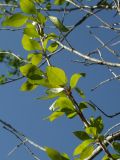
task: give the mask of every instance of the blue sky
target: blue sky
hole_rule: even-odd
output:
[[[60,151],[68,153],[68,155],[72,156],[72,152],[77,145],[79,144],[79,140],[73,136],[72,132],[78,130],[82,130],[83,128],[82,124],[78,117],[72,120],[69,120],[65,117],[60,118],[52,123],[48,121],[43,119],[50,114],[49,107],[54,100],[47,101],[39,100],[35,99],[40,96],[44,93],[44,90],[40,87],[36,90],[32,92],[21,92],[19,89],[21,85],[25,80],[21,80],[16,82],[0,86],[0,118],[8,122],[31,139],[42,146],[47,146],[55,148]],[[52,64],[65,70],[69,78],[75,72],[83,72],[87,73],[86,78],[81,79],[78,86],[85,91],[86,96],[86,100],[91,100],[101,107],[106,113],[111,114],[119,111],[119,104],[120,106],[119,98],[119,94],[120,88],[119,81],[113,81],[108,83],[92,92],[91,89],[92,88],[101,81],[111,77],[111,74],[106,67],[97,66],[97,65],[88,66],[84,66],[80,64],[72,62],[72,61],[80,58],[64,50],[60,53],[54,56],[52,60]],[[3,129],[1,127],[0,138],[0,149],[1,147],[0,159],[5,160],[21,160],[19,159],[27,160],[31,160],[33,159],[27,152],[24,147],[21,147],[15,152],[10,156],[6,155],[19,143],[15,137]],[[85,26],[89,23],[97,24],[96,18],[92,18],[70,35],[69,38],[72,42],[73,46],[82,52],[86,52],[95,48],[99,46],[99,43],[95,41],[93,37],[90,36],[88,30]],[[23,49],[21,43],[21,39],[22,35],[20,31],[16,32],[0,31],[0,48],[5,50],[10,49],[14,52],[19,55],[28,55]],[[119,117],[112,119],[108,119],[103,116],[105,124],[105,131],[111,126],[119,122]],[[110,32],[106,33],[102,31],[95,31],[96,34],[97,32],[104,40],[112,37]],[[103,115],[99,112],[95,112],[90,109],[85,113],[86,117],[92,116]],[[41,152],[33,148],[34,151],[39,155],[41,160],[49,160],[45,153]],[[77,20],[76,13],[74,13],[72,18],[71,16],[72,21]],[[77,97],[75,98],[79,101],[83,100]],[[107,15],[106,19],[109,19],[109,15]],[[66,22],[70,22],[69,17]],[[110,54],[110,59],[114,58]],[[104,57],[107,57],[106,52]]]

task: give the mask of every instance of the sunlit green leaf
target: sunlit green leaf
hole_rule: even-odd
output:
[[[22,11],[28,14],[35,14],[36,13],[36,9],[34,3],[30,0],[20,0],[20,7]]]
[[[74,134],[74,135],[81,140],[85,140],[90,139],[90,137],[86,132],[82,131],[76,131],[72,133]]]
[[[40,37],[34,25],[30,23],[27,23],[26,28],[24,30],[24,34],[25,34],[30,37],[35,38],[39,38]]]
[[[80,78],[85,76],[85,74],[81,73],[74,73],[71,77],[70,82],[70,86],[72,89],[75,88]]]
[[[31,91],[35,89],[36,89],[37,85],[32,85],[34,84],[29,83],[29,81],[25,81],[27,82],[23,83],[20,89],[22,91]]]
[[[88,127],[84,130],[86,130],[86,133],[95,137],[97,136],[97,129],[94,127]]]
[[[59,45],[55,42],[53,43],[51,43],[49,47],[47,49],[50,53],[51,51],[51,53],[56,51]]]
[[[27,22],[28,18],[28,17],[22,14],[18,13],[17,13],[13,15],[8,17],[2,22],[2,26],[6,26],[15,27],[21,27],[22,26]]]
[[[96,127],[98,133],[101,133],[104,127],[103,121],[101,117],[100,116],[95,119],[94,117],[92,117],[90,118],[90,122],[92,127]]]
[[[66,28],[58,18],[53,16],[49,16],[49,18],[54,25],[62,32],[68,32],[69,30],[70,29]]]
[[[71,160],[65,156],[57,151],[57,150],[50,148],[46,147],[46,152],[50,159],[53,160]]]
[[[43,25],[43,23],[44,25],[46,21],[46,17],[42,14],[40,12],[38,13],[37,14],[37,19],[39,22],[39,23]]]
[[[75,148],[73,155],[75,156],[81,154],[82,151],[88,146],[95,141],[92,139],[88,139],[84,141]]]
[[[28,55],[28,58],[32,64],[37,66],[41,61],[42,59],[42,54],[38,54],[32,53]]]
[[[60,69],[60,68],[48,66],[46,69],[46,71],[49,83],[55,86],[55,87],[58,86],[65,86],[67,82],[67,78],[65,73],[64,70]]]
[[[66,1],[64,0],[55,0],[54,3],[56,5],[61,5]]]
[[[73,110],[74,110],[74,107],[72,101],[71,103],[71,99],[70,101],[67,97],[61,97],[57,99],[55,104],[54,107],[57,108],[62,108],[60,109],[67,108]]]
[[[36,41],[32,39],[28,36],[24,34],[22,40],[22,44],[24,49],[28,51],[35,50],[42,50],[42,49],[39,42]]]
[[[27,64],[25,65],[20,67],[20,72],[21,72],[23,76],[25,76],[32,80],[39,80],[43,78],[43,76],[42,78],[43,72],[38,68],[34,65],[32,64]]]
[[[90,146],[88,146],[81,152],[80,156],[80,160],[84,160],[91,155],[94,150],[94,148],[91,144]]]
[[[65,114],[63,113],[65,112],[57,111],[56,111],[51,114],[51,115],[46,118],[50,120],[48,121],[52,121],[51,122],[60,117]]]

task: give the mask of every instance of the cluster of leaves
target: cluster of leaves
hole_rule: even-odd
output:
[[[13,52],[7,51],[2,51],[1,49],[0,54],[0,63],[3,63],[4,64],[9,68],[6,74],[3,75],[3,73],[0,77],[0,84],[3,84],[10,80],[10,79],[15,77],[19,77],[20,75],[19,67],[24,64],[24,61],[22,61],[22,58],[18,57],[18,58],[14,56],[15,55],[11,53]]]
[[[81,77],[85,77],[85,73],[74,73],[71,77],[69,82],[65,73],[62,69],[52,66],[48,63],[49,65],[43,71],[40,67],[44,59],[49,62],[48,53],[53,54],[59,47],[58,43],[54,42],[59,38],[55,33],[45,33],[44,29],[47,21],[49,23],[51,22],[60,32],[64,33],[70,31],[56,16],[50,16],[46,13],[44,16],[37,8],[39,4],[46,5],[46,8],[50,8],[51,4],[50,1],[38,0],[20,0],[20,8],[19,12],[9,15],[5,16],[5,18],[2,22],[2,26],[7,27],[11,27],[15,28],[24,27],[23,32],[22,43],[23,47],[28,53],[27,60],[25,61],[18,59],[12,55],[3,53],[0,54],[0,62],[5,62],[14,69],[10,72],[13,76],[20,73],[26,78],[26,82],[22,84],[21,89],[23,91],[31,91],[35,89],[39,86],[45,87],[46,91],[45,90],[46,95],[37,99],[45,99],[45,100],[49,99],[56,98],[50,109],[53,113],[46,118],[51,121],[53,121],[64,114],[68,118],[73,118],[76,116],[83,115],[82,112],[85,109],[90,105],[89,103],[84,101],[79,103],[76,102],[73,96],[73,91],[75,91],[81,96],[79,97],[85,98],[84,92],[76,85]],[[90,156],[93,152],[95,148],[96,144],[99,144],[105,140],[105,136],[101,134],[104,127],[103,122],[101,117],[96,117],[98,118],[91,117],[84,129],[84,131],[75,131],[74,135],[82,141],[74,150],[73,155],[75,160],[83,160]],[[51,148],[46,147],[46,152],[51,159],[52,160],[70,160],[67,154],[64,153],[62,154],[55,150]],[[113,145],[114,149],[119,153],[112,156],[115,158],[120,158],[120,145],[118,142],[114,142]],[[56,5],[62,5],[66,3],[65,0],[55,0],[54,3]],[[3,74],[0,78],[0,82],[2,83],[7,80]],[[103,160],[109,160],[108,154],[104,156]],[[80,117],[84,123],[86,121]],[[10,0],[5,2],[9,4]]]

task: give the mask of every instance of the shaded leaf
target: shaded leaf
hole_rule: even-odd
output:
[[[74,135],[81,140],[85,140],[90,139],[90,137],[86,132],[82,131],[76,131],[72,133],[74,134]]]
[[[85,98],[85,94],[84,93],[80,88],[76,87],[75,86],[75,91],[83,98]]]
[[[113,142],[112,144],[114,149],[116,150],[114,151],[118,151],[116,152],[120,153],[120,143],[116,142]]]

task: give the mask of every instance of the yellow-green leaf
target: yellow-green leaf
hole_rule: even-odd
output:
[[[76,73],[74,74],[73,74],[70,80],[70,84],[71,88],[75,88],[78,82],[81,77],[85,76],[85,74],[81,73]]]
[[[64,70],[61,69],[56,67],[49,66],[46,68],[48,80],[50,84],[54,85],[55,87],[58,86],[65,86],[67,82],[67,78],[65,73]]]
[[[23,83],[20,89],[22,91],[31,91],[37,88],[37,85],[34,85],[29,82],[29,81],[25,81],[27,82]]]
[[[28,60],[29,58],[32,64],[37,66],[41,61],[42,59],[42,54],[38,54],[32,53],[28,55]]]
[[[22,11],[28,14],[35,14],[36,13],[36,9],[34,3],[30,0],[20,0],[20,7]]]
[[[55,109],[56,108],[60,107],[58,108],[62,109],[65,108],[63,109],[67,108],[70,109],[74,111],[74,106],[70,99],[66,97],[61,97],[57,99],[54,105]]]
[[[75,156],[81,154],[82,151],[88,146],[95,141],[92,139],[88,139],[84,141],[75,148],[73,155]]]
[[[59,43],[53,42],[55,43],[51,43],[49,47],[47,49],[50,53],[51,51],[51,53],[56,51],[59,45],[57,44]]]
[[[22,44],[24,49],[28,51],[35,50],[41,50],[41,48],[40,43],[35,40],[34,40],[25,34],[24,33],[22,40]]]
[[[22,75],[27,77],[31,79],[32,80],[37,80],[42,79],[43,72],[38,68],[34,65],[32,64],[27,64],[25,65],[20,67],[20,71],[22,74]]]
[[[55,0],[54,4],[57,5],[61,5],[66,1],[64,0]]]
[[[84,160],[90,156],[94,150],[94,147],[91,145],[87,147],[81,152],[80,156],[80,160]]]
[[[27,23],[26,28],[24,30],[24,34],[28,35],[30,37],[35,38],[39,38],[40,37],[35,27],[36,26],[30,23]]]
[[[2,22],[2,26],[6,26],[15,27],[20,27],[24,25],[28,19],[28,17],[22,14],[18,13],[17,13],[13,15],[8,17]]]
[[[68,32],[70,30],[68,28],[64,26],[60,20],[56,17],[52,16],[49,16],[49,18],[54,25],[62,32]]]
[[[51,122],[60,117],[65,114],[64,113],[64,112],[63,112],[58,111],[54,112],[49,116],[46,118],[50,120],[48,121],[52,121]]]

